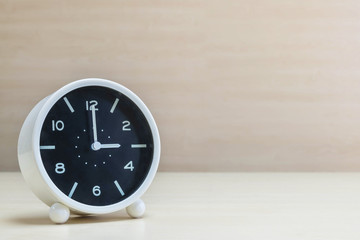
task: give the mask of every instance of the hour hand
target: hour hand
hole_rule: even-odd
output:
[[[114,144],[101,144],[100,148],[118,148],[122,145],[116,143]]]
[[[97,141],[95,142],[91,145],[91,148],[95,151],[102,149],[108,148],[107,149],[115,148],[119,148],[121,145],[116,143],[114,144],[101,144],[101,143]]]

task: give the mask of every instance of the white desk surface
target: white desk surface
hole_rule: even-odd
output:
[[[74,217],[63,225],[54,225],[48,218],[48,207],[35,197],[27,187],[19,173],[0,173],[0,240],[15,239],[88,239],[106,240],[111,239],[212,239],[242,239],[246,240],[257,239],[275,240],[316,239],[333,240],[360,239],[360,173],[159,173],[149,190],[143,197],[147,205],[147,211],[144,219],[130,219],[124,211],[95,217]]]

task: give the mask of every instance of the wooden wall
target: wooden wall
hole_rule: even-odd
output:
[[[27,114],[38,101],[65,84],[78,79],[90,77],[101,77],[116,81],[135,91],[150,108],[159,126],[163,148],[160,170],[170,171],[360,171],[360,2],[327,0],[311,1],[295,0],[291,1],[241,0],[117,1],[96,1],[0,0],[0,170],[18,170],[16,151],[18,133]]]

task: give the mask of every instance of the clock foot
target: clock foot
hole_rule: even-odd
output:
[[[52,205],[49,210],[49,218],[55,223],[60,224],[64,223],[68,220],[70,215],[70,212],[69,208],[64,205],[60,203],[56,203]]]
[[[132,204],[126,208],[126,210],[129,216],[133,218],[140,218],[144,215],[145,211],[145,203],[140,199],[139,199]]]

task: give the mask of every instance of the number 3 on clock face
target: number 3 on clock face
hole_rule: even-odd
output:
[[[33,143],[35,161],[40,171],[42,180],[53,190],[58,201],[70,206],[70,208],[80,212],[89,213],[106,213],[125,207],[145,192],[153,178],[158,165],[160,153],[160,141],[156,125],[149,111],[139,98],[127,89],[118,84],[109,81],[98,79],[86,79],[69,84],[46,99],[38,113],[34,126]],[[44,202],[52,204],[55,200],[45,196]],[[19,160],[21,164],[21,154],[19,149]],[[26,169],[23,173],[27,180]]]

